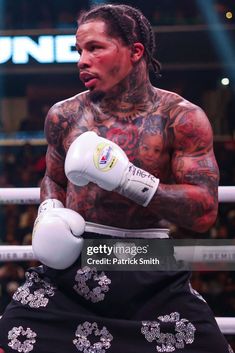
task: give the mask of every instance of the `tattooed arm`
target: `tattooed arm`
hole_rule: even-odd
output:
[[[54,105],[48,113],[45,123],[45,134],[48,144],[46,156],[46,172],[41,184],[40,193],[41,202],[42,201],[49,198],[54,198],[60,200],[64,205],[65,201],[65,197],[67,181],[66,177],[64,173],[64,163],[65,153],[63,147],[62,141],[64,132],[67,126],[66,122],[58,109]]]
[[[171,185],[161,184],[160,185],[156,194],[149,206],[164,218],[180,226],[199,232],[204,232],[213,224],[217,216],[218,200],[218,191],[219,173],[218,168],[213,151],[213,140],[211,127],[209,121],[201,109],[197,108],[196,109],[186,112],[177,115],[172,125],[174,133],[174,150],[172,158],[172,169],[176,184]]]

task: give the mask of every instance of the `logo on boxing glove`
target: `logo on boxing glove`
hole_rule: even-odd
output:
[[[93,156],[93,160],[96,168],[101,171],[106,172],[110,170],[114,167],[118,160],[117,156],[115,154],[114,149],[110,144],[103,142],[97,146]]]

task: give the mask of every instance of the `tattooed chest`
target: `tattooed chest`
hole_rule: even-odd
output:
[[[169,152],[169,144],[167,140],[168,136],[167,129],[167,118],[165,118],[160,115],[155,114],[147,117],[141,117],[130,120],[124,120],[120,121],[112,119],[108,119],[104,121],[100,121],[97,119],[83,121],[83,124],[80,123],[72,129],[65,142],[65,149],[67,150],[69,146],[77,136],[86,131],[94,131],[99,135],[115,143],[124,150],[130,161],[136,165],[154,174],[160,175],[165,175],[167,170],[167,165],[170,159]]]

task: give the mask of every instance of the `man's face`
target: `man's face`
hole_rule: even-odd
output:
[[[105,94],[108,92],[125,78],[131,71],[133,67],[130,48],[124,45],[121,40],[110,36],[106,32],[106,24],[100,20],[89,22],[80,25],[76,34],[76,43],[77,49],[81,56],[78,65],[80,72],[80,77],[86,88],[90,90],[92,94],[101,93]]]

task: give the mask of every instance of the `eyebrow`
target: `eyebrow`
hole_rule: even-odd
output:
[[[103,42],[95,39],[92,39],[85,43],[86,46],[89,45],[99,44],[100,46],[102,43]],[[81,49],[77,42],[76,41],[76,45],[75,45],[77,49]]]

